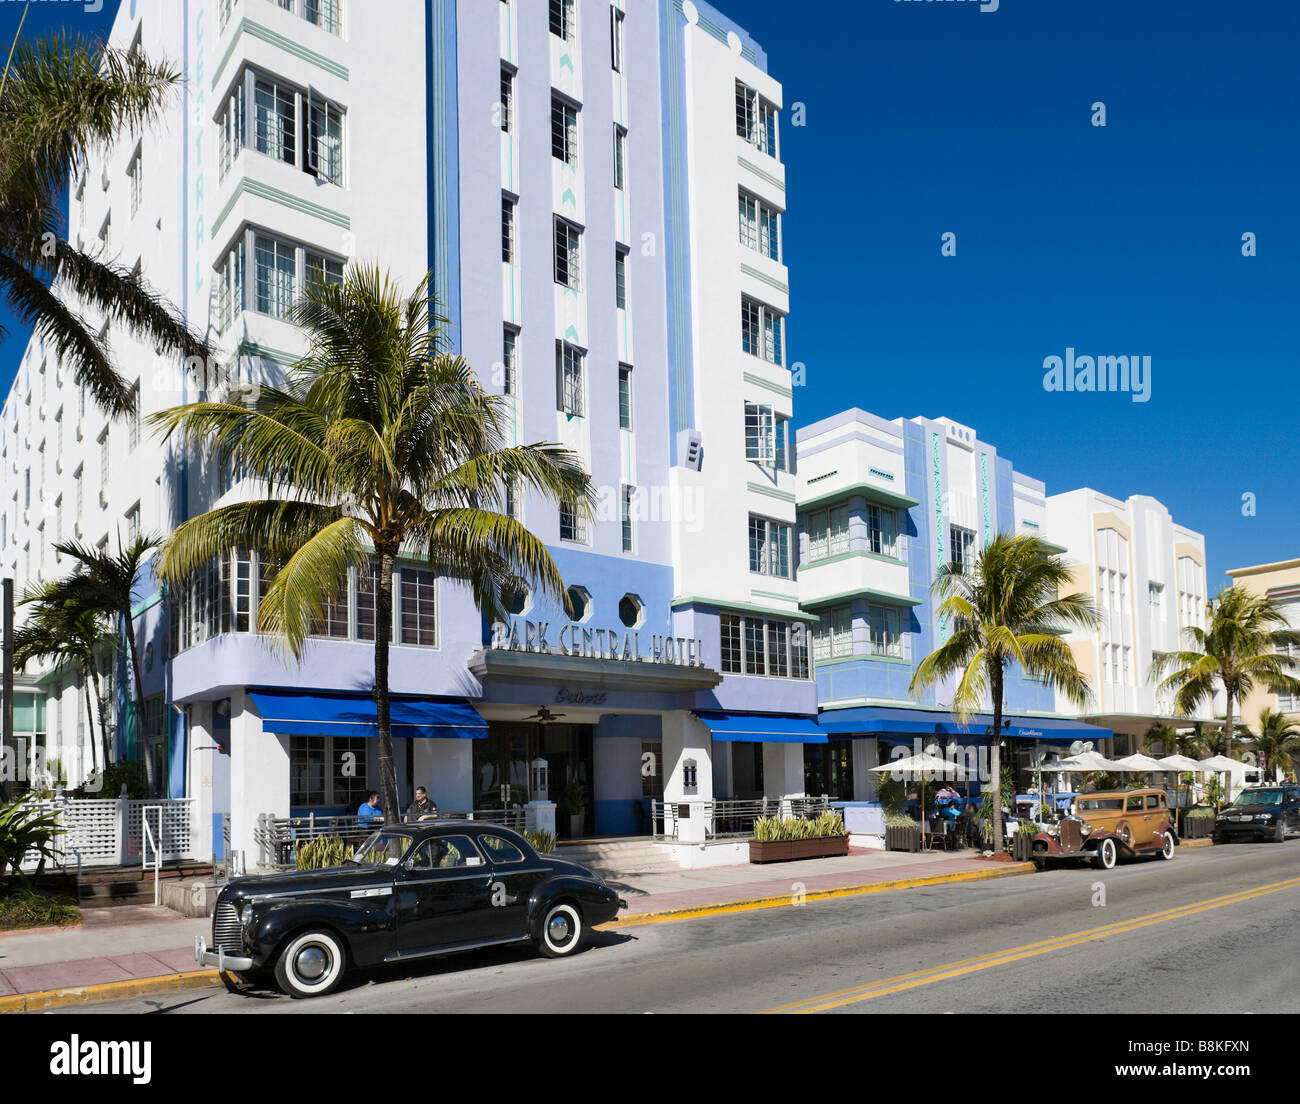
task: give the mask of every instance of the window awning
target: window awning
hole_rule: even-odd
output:
[[[792,715],[754,714],[696,710],[695,714],[710,730],[714,740],[736,742],[762,742],[823,744],[827,742],[826,735],[812,718]]]
[[[819,728],[831,734],[870,736],[882,735],[951,737],[966,743],[987,743],[993,719],[990,714],[976,713],[965,723],[958,722],[949,712],[895,707],[864,706],[823,712],[818,719]],[[1003,717],[1004,733],[1012,738],[1052,743],[1068,744],[1076,740],[1097,740],[1111,738],[1112,730],[1063,717],[1042,717],[1008,714]]]
[[[250,689],[249,695],[263,718],[263,731],[287,735],[332,735],[377,738],[377,705],[370,695],[306,693]],[[393,737],[448,738],[475,739],[488,737],[488,725],[466,700],[450,698],[403,698],[391,698],[391,723]]]

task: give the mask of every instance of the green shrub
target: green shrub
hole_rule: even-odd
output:
[[[537,852],[543,854],[552,853],[555,843],[555,837],[553,833],[543,830],[537,832],[525,831],[524,836]]]
[[[60,826],[58,814],[51,810],[41,808],[27,797],[0,803],[0,878],[10,872],[21,877],[21,866],[24,856],[32,851],[44,859],[55,859],[61,853],[54,843],[55,837],[64,834],[64,829]]]
[[[0,930],[11,930],[36,927],[63,926],[72,926],[80,923],[80,913],[77,907],[69,901],[49,896],[26,889],[18,889],[7,893],[0,893]]]
[[[297,848],[295,856],[296,868],[301,871],[324,869],[340,866],[353,855],[353,845],[336,835],[315,838]]]
[[[885,824],[887,828],[914,828],[919,829],[919,822],[908,816],[900,812],[886,812],[885,819]]]
[[[1186,811],[1184,815],[1184,819],[1214,819],[1216,815],[1215,810],[1211,807],[1204,807],[1198,806]]]
[[[827,810],[815,818],[789,817],[760,817],[755,819],[753,829],[756,842],[772,842],[843,836],[845,831],[842,815]]]
[[[1032,821],[1021,821],[1017,827],[1017,833],[1025,835],[1035,835],[1041,830],[1038,824]]]

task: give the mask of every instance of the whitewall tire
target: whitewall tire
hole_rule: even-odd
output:
[[[1105,838],[1100,841],[1095,851],[1094,864],[1098,869],[1109,870],[1115,867],[1118,856],[1117,845],[1113,839]]]
[[[336,988],[343,975],[346,964],[346,950],[337,936],[325,930],[313,930],[293,936],[282,950],[276,962],[275,973],[278,984],[285,993],[294,998],[322,996]]]
[[[581,914],[576,905],[566,901],[555,904],[548,910],[543,922],[538,943],[539,950],[548,957],[557,958],[566,957],[579,950],[584,936],[584,927]]]
[[[1172,860],[1175,856],[1176,840],[1172,832],[1166,831],[1164,834],[1164,839],[1160,853],[1161,858],[1165,860]]]

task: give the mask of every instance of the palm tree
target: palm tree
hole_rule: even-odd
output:
[[[1261,782],[1265,777],[1265,771],[1270,768],[1288,773],[1294,770],[1300,758],[1300,724],[1286,715],[1275,711],[1269,706],[1263,706],[1259,712],[1257,733],[1250,737],[1251,748],[1258,756]]]
[[[1207,609],[1208,629],[1190,625],[1184,631],[1187,646],[1182,650],[1154,654],[1148,679],[1159,680],[1159,689],[1174,691],[1174,711],[1187,717],[1204,701],[1212,705],[1217,689],[1225,692],[1226,708],[1222,739],[1215,741],[1216,749],[1230,755],[1235,734],[1234,709],[1258,685],[1274,693],[1300,693],[1300,680],[1290,672],[1300,671],[1300,659],[1283,651],[1287,646],[1300,649],[1300,631],[1290,629],[1280,608],[1270,597],[1253,595],[1240,586],[1224,587]],[[1207,744],[1213,738],[1204,733]]]
[[[352,564],[369,574],[372,554],[378,559],[376,624],[391,624],[393,569],[400,553],[425,559],[440,576],[469,585],[479,609],[496,620],[507,617],[502,597],[524,584],[569,606],[561,576],[542,542],[504,509],[511,489],[524,488],[590,516],[595,495],[576,455],[555,444],[505,446],[507,408],[502,397],[484,393],[470,365],[444,350],[443,327],[429,298],[427,276],[408,297],[377,267],[350,267],[339,284],[313,280],[289,314],[305,331],[308,352],[290,368],[284,388],[265,386],[224,400],[195,403],[160,412],[150,422],[232,463],[265,486],[264,497],[215,509],[183,523],[163,546],[160,575],[172,585],[236,548],[259,548],[278,568],[259,609],[259,629],[298,660],[324,605]],[[374,682],[382,804],[387,819],[397,819],[397,789],[392,757],[389,685],[389,634],[375,632]]]
[[[920,663],[910,685],[911,693],[927,688],[952,675],[960,675],[952,700],[953,714],[965,721],[987,699],[991,699],[993,720],[991,776],[995,811],[1001,807],[1000,739],[1006,670],[1012,663],[1062,693],[1071,701],[1083,706],[1091,694],[1088,680],[1079,670],[1062,633],[1072,627],[1093,629],[1099,616],[1087,596],[1075,593],[1061,597],[1061,589],[1072,581],[1071,568],[1038,537],[997,534],[978,555],[970,570],[953,566],[941,568],[932,589],[940,601],[938,615],[951,626],[951,636]],[[994,850],[1003,847],[1001,816],[994,816]]]
[[[147,713],[133,613],[133,590],[142,568],[160,541],[157,536],[139,535],[124,546],[120,539],[117,553],[95,549],[71,541],[55,544],[55,550],[78,561],[77,566],[71,575],[46,585],[43,597],[48,601],[69,603],[77,607],[94,609],[115,620],[119,618],[124,629],[131,663],[135,694],[134,727],[137,754],[143,761],[147,785],[151,796],[159,792],[152,759],[148,752]]]
[[[103,759],[97,762],[94,700],[100,700],[100,668],[105,656],[116,651],[117,640],[102,610],[70,601],[51,598],[44,587],[26,596],[23,603],[33,606],[30,615],[14,635],[14,666],[22,670],[31,662],[52,661],[56,672],[69,665],[77,670],[84,688],[92,773],[107,765],[109,752],[106,744],[102,748]],[[92,700],[92,683],[96,693]]]
[[[0,239],[0,291],[15,316],[53,346],[77,379],[105,409],[117,415],[133,409],[133,391],[115,369],[105,343],[69,297],[151,341],[158,350],[206,358],[212,353],[205,342],[191,334],[179,314],[137,275],[108,258],[96,257],[69,242],[60,204],[76,166],[84,166],[89,152],[107,147],[118,135],[155,123],[181,76],[171,65],[149,61],[139,50],[127,52],[77,39],[56,36],[14,46],[0,96]]]

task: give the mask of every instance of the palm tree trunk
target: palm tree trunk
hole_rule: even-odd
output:
[[[1230,758],[1233,741],[1233,695],[1229,693],[1225,695],[1226,704],[1225,715],[1224,742],[1224,755]],[[1232,775],[1227,772],[1222,801],[1228,803],[1231,795]],[[1259,777],[1263,778],[1262,772]]]
[[[993,827],[993,849],[996,854],[1004,850],[1004,838],[1002,814],[1000,743],[1002,722],[1003,700],[1003,684],[1001,666],[996,666],[991,673],[991,683],[993,710],[993,731],[991,741],[991,766],[993,793],[992,811]]]
[[[159,796],[148,744],[147,718],[138,650],[134,634],[134,624],[129,606],[121,610],[126,622],[126,634],[130,653],[135,689],[135,733],[138,751],[143,760],[147,788],[150,796]]]
[[[379,549],[380,567],[376,605],[375,674],[374,696],[377,708],[377,722],[379,786],[383,811],[386,825],[400,821],[397,786],[393,758],[389,680],[389,664],[390,636],[392,625],[392,592],[395,549],[385,547]]]
[[[88,663],[83,663],[81,673],[87,711],[87,729],[90,752],[92,778],[98,773],[99,767],[97,763],[96,746],[91,690],[90,667]]]
[[[97,665],[93,661],[90,668],[95,690],[95,700],[98,710],[100,720],[101,760],[106,771],[111,761],[112,750],[109,744],[109,733],[107,721],[108,713],[101,679]]]

